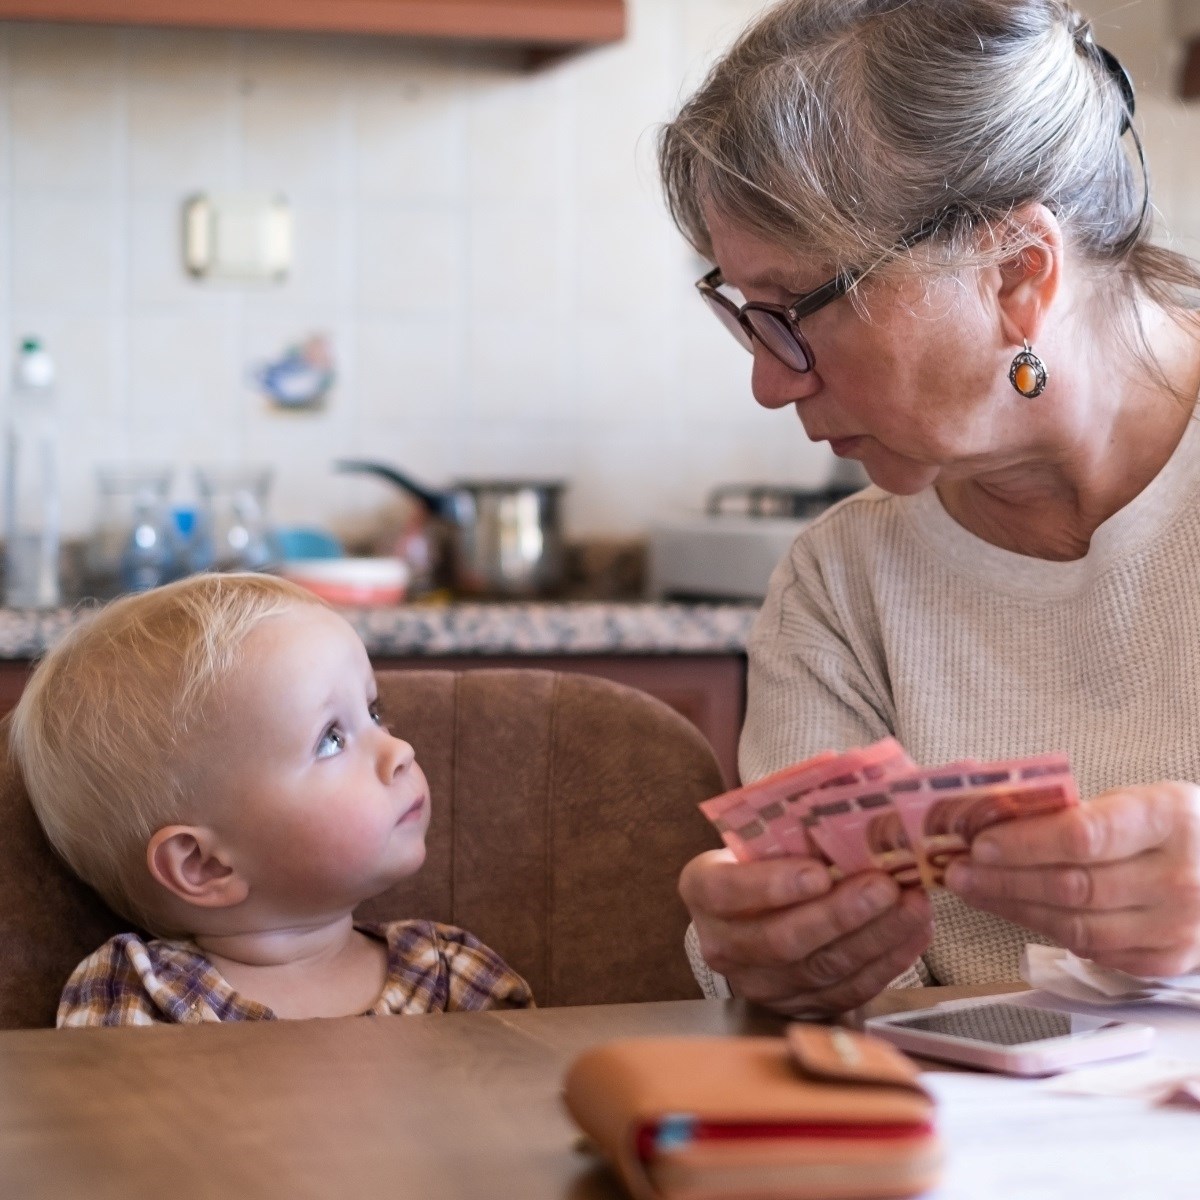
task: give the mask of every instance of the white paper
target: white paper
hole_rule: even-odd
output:
[[[1200,1195],[1200,1110],[1194,1105],[1158,1105],[1144,1095],[1063,1094],[1070,1082],[1088,1083],[1087,1076],[1106,1069],[1126,1071],[1124,1087],[1175,1071],[1181,1064],[1200,1063],[1200,1015],[1189,1009],[1148,1004],[1100,1007],[1037,991],[995,997],[1007,1002],[1093,1013],[1153,1025],[1157,1031],[1155,1051],[1105,1067],[1093,1066],[1047,1079],[1027,1080],[982,1073],[927,1072],[922,1079],[938,1099],[938,1125],[948,1153],[943,1184],[926,1195],[929,1200],[1196,1200]]]
[[[1200,1008],[1200,975],[1172,977],[1138,977],[1082,959],[1065,949],[1028,943],[1024,948],[1020,967],[1022,978],[1032,986],[1069,999],[1101,1004],[1139,1002],[1153,1002]]]
[[[1196,1149],[1200,1134],[1200,1113],[1188,1108],[1151,1106],[1138,1099],[1058,1095],[1028,1081],[970,1074],[932,1073],[924,1079],[939,1100],[939,1126],[948,1153],[943,1183],[928,1195],[928,1200],[1148,1200],[1195,1200],[1200,1193],[1200,1159]]]

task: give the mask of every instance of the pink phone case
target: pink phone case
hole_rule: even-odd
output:
[[[922,1014],[945,1013],[952,1010],[1006,1003],[997,997],[945,1003],[929,1009],[866,1019],[866,1030],[917,1056],[978,1067],[1002,1073],[1023,1076],[1046,1076],[1080,1065],[1137,1055],[1150,1048],[1156,1031],[1150,1026],[1113,1020],[1112,1026],[1081,1035],[1073,1035],[1014,1045],[1000,1045],[929,1031],[909,1028],[893,1022]]]

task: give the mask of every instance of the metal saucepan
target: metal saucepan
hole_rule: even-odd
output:
[[[449,548],[449,581],[456,591],[466,595],[508,598],[531,598],[553,594],[564,582],[565,561],[561,519],[562,482],[506,481],[462,481],[441,492],[423,485],[389,465],[363,460],[342,460],[334,464],[339,471],[370,473],[388,481],[420,501],[447,528]]]

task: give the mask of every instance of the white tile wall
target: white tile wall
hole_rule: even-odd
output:
[[[825,451],[808,446],[792,414],[761,412],[749,397],[747,357],[715,331],[689,286],[701,268],[665,217],[654,176],[654,129],[763,0],[630,0],[630,38],[530,75],[512,51],[431,41],[0,24],[0,380],[18,335],[43,333],[60,361],[70,528],[87,531],[95,466],[120,461],[176,463],[180,498],[190,497],[190,468],[197,462],[271,461],[277,517],[372,529],[398,505],[384,484],[333,474],[330,462],[343,453],[389,459],[435,485],[459,475],[530,475],[571,480],[566,516],[574,533],[637,532],[655,512],[696,505],[714,483],[750,479],[819,483],[831,465]],[[1164,223],[1192,249],[1200,247],[1200,114],[1171,100],[1165,0],[1116,5],[1102,24],[1105,39],[1130,62],[1146,89],[1140,106]],[[296,266],[285,284],[257,289],[196,284],[180,269],[180,204],[191,192],[238,187],[283,190],[296,213]],[[331,405],[311,416],[271,411],[248,380],[252,365],[315,330],[332,337],[341,375]]]

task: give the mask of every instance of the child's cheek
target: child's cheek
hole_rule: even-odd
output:
[[[342,877],[373,866],[386,842],[387,832],[379,821],[360,811],[339,811],[333,806],[323,811],[307,814],[294,831],[296,836],[289,848],[281,850],[293,859],[291,873],[298,877]]]

